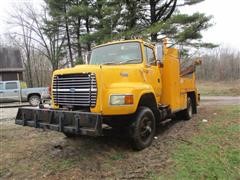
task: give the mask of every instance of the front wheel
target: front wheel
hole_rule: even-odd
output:
[[[63,134],[67,137],[65,138],[71,138],[69,139],[77,137],[77,135],[72,133],[64,132]]]
[[[32,95],[29,97],[29,101],[30,105],[35,107],[39,105],[41,101],[40,96],[36,95]]]
[[[132,145],[135,150],[141,150],[151,145],[152,142],[155,134],[156,128],[156,124],[154,115],[151,109],[147,107],[139,107],[137,111],[135,116],[135,120],[131,126]]]

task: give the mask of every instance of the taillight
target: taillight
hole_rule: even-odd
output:
[[[51,97],[51,85],[49,85],[48,88],[48,92]]]

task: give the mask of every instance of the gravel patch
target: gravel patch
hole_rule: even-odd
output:
[[[18,108],[0,108],[0,121],[7,120],[14,120],[17,114]]]

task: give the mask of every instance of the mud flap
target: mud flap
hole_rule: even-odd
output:
[[[15,120],[15,124],[26,126],[34,127],[37,128],[48,129],[61,132],[68,133],[83,135],[98,136],[102,135],[102,118],[100,114],[93,113],[87,112],[72,111],[60,110],[47,109],[27,108],[19,108],[18,111],[17,116]]]

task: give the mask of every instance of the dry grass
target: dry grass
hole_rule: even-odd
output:
[[[239,105],[235,106],[226,106],[221,108],[217,108],[215,114],[209,116],[207,123],[203,123],[199,134],[187,140],[192,143],[181,143],[174,152],[173,158],[176,163],[176,168],[174,172],[175,179],[239,179],[240,175],[240,145],[239,141],[240,137],[240,126],[239,122],[240,106]]]
[[[145,179],[166,171],[165,168],[173,163],[170,159],[170,152],[175,149],[176,143],[180,137],[184,139],[197,132],[199,121],[196,116],[192,121],[171,121],[165,123],[160,127],[152,146],[139,152],[133,151],[127,138],[123,138],[125,132],[114,132],[107,136],[94,138],[88,137],[84,137],[72,139],[65,138],[63,134],[57,132],[45,131],[33,128],[14,125],[13,121],[6,122],[2,122],[0,133],[1,144],[0,149],[0,179],[41,179],[45,178],[52,179],[98,179],[102,178],[113,179],[117,178],[122,179]]]
[[[197,82],[197,86],[199,90],[201,95],[214,96],[240,96],[240,80],[234,80],[236,81],[222,82],[224,81],[218,82],[200,81]]]
[[[7,122],[0,122],[0,179],[102,179],[135,179],[170,179],[175,177],[175,173],[186,172],[180,176],[184,178],[186,174],[190,173],[187,168],[183,171],[179,168],[175,165],[180,163],[180,167],[186,167],[182,165],[188,160],[188,155],[183,157],[183,159],[176,159],[171,156],[177,152],[193,152],[193,157],[201,152],[193,151],[196,146],[188,146],[189,142],[193,141],[192,137],[198,137],[204,140],[205,134],[209,138],[207,132],[218,134],[222,134],[217,143],[225,143],[223,148],[233,148],[240,145],[237,140],[240,136],[223,136],[225,134],[239,131],[239,117],[239,105],[232,109],[232,106],[217,107],[213,106],[203,106],[199,108],[199,114],[190,121],[171,121],[162,125],[158,130],[157,137],[154,141],[151,147],[139,152],[132,151],[128,141],[120,136],[124,136],[122,131],[108,136],[95,138],[85,137],[74,139],[65,138],[63,134],[56,132],[48,131],[15,125],[12,120]],[[216,167],[232,169],[236,167],[234,163],[239,155],[237,151],[228,153],[226,149],[228,159],[234,161],[224,165],[218,163]],[[203,124],[202,119],[213,120],[204,125],[209,129],[202,128]],[[215,144],[206,144],[205,150],[212,150]],[[206,177],[212,177],[210,173],[216,171],[209,171],[205,170]],[[231,178],[237,176],[235,172],[228,171]],[[214,163],[207,166],[211,169],[216,170]],[[191,177],[204,177],[194,173]],[[181,150],[182,144],[186,145],[186,149]],[[204,163],[198,167],[206,167]],[[232,142],[229,144],[228,137]],[[229,122],[224,120],[229,118]],[[190,166],[189,161],[186,165]],[[171,170],[175,170],[173,174]]]

